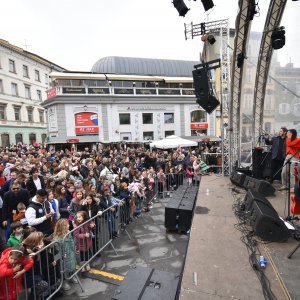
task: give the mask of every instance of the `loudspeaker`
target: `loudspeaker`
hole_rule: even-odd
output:
[[[243,187],[247,189],[251,189],[250,188],[259,193],[263,196],[270,196],[274,194],[275,192],[275,188],[268,182],[264,180],[259,180],[255,178],[247,176],[246,177],[244,181],[243,186]]]
[[[201,0],[202,3],[205,10],[206,11],[214,7],[214,4],[212,0]]]
[[[254,201],[258,201],[264,203],[269,207],[273,208],[271,203],[264,197],[261,194],[250,188],[248,190],[244,199],[244,206],[245,212],[249,212],[252,210],[252,206]]]
[[[202,98],[206,98],[209,94],[210,93],[209,88],[209,82],[207,74],[207,70],[206,68],[202,68],[200,69],[196,69],[192,71],[193,75],[194,86],[195,92],[196,97],[201,99]]]
[[[258,179],[263,179],[272,177],[272,157],[271,152],[264,152],[259,148],[255,148],[252,153],[253,169],[253,177],[257,178]]]
[[[181,203],[179,207],[178,230],[186,232],[190,230],[191,226],[192,219],[193,213],[194,202],[192,198],[184,200],[182,200]]]
[[[208,95],[208,96],[201,98],[197,98],[197,101],[196,101],[207,113],[211,113],[212,112],[219,106],[220,102],[212,95]]]
[[[175,299],[177,291],[179,280],[179,276],[172,273],[157,270],[145,267],[138,266],[134,268],[129,270],[125,278],[122,283],[115,291],[114,295],[111,299],[118,300],[141,300],[139,299],[147,300],[158,299],[171,300]]]
[[[181,200],[182,197],[178,198],[172,198],[168,203],[165,208],[165,226],[167,230],[176,230],[178,226],[179,212],[179,207]]]
[[[261,201],[254,200],[252,206],[251,210],[249,213],[249,220],[255,234],[261,238],[266,241],[278,242],[282,242],[287,240],[290,236],[290,232],[284,223],[279,217],[277,213],[273,207],[269,207],[269,205]]]
[[[243,184],[246,177],[246,174],[233,170],[231,174],[230,179],[232,183],[237,185],[241,187],[243,187]]]

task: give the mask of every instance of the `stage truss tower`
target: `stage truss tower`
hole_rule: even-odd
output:
[[[228,132],[229,128],[229,115],[230,107],[229,103],[230,91],[230,51],[228,46],[229,42],[230,35],[229,20],[224,18],[224,20],[214,21],[204,23],[196,24],[185,24],[185,39],[192,39],[196,36],[208,35],[212,34],[220,37],[220,63],[221,67],[220,72],[220,80],[221,114],[221,126],[222,148],[222,174],[226,176],[230,175],[231,167],[231,163],[229,154],[232,150],[230,146],[230,141]],[[205,61],[201,63],[205,64]]]

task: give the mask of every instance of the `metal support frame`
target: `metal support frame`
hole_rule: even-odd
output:
[[[271,0],[265,23],[259,52],[256,75],[255,85],[255,89],[253,103],[253,121],[252,126],[253,148],[255,147],[254,143],[256,142],[261,134],[263,126],[264,100],[267,80],[273,51],[271,43],[271,34],[275,28],[279,27],[286,4],[287,0]]]
[[[246,56],[247,47],[249,34],[251,26],[251,21],[249,15],[251,8],[251,1],[247,0],[239,0],[239,11],[236,20],[234,47],[232,56],[231,89],[231,96],[229,109],[230,111],[230,155],[231,171],[234,166],[240,162],[241,153],[240,126],[240,121],[241,117],[240,112],[241,94],[243,75],[243,64],[240,69],[237,66],[237,55],[241,53]]]
[[[230,35],[229,23],[228,19],[221,20],[197,24],[185,24],[185,39],[191,38],[205,34],[215,34],[221,36],[220,43],[220,63],[221,67],[220,78],[220,86],[221,108],[221,125],[222,147],[222,175],[226,175],[226,176],[230,174],[230,159],[229,155],[230,151],[230,146],[228,134],[229,114],[230,76],[230,53],[228,48]]]

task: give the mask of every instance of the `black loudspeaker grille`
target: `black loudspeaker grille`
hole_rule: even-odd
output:
[[[197,98],[197,100],[196,102],[208,113],[210,113],[216,109],[220,103],[213,95],[208,95],[208,96],[201,98]]]
[[[202,3],[205,10],[206,11],[214,7],[214,4],[212,0],[201,0]]]
[[[252,208],[249,214],[249,220],[255,234],[265,241],[280,242],[286,241],[289,237],[290,233],[284,223],[279,217],[277,213],[273,207],[269,207],[268,204],[259,201],[253,200]]]
[[[246,213],[247,212],[251,212],[254,201],[258,201],[266,204],[268,207],[272,208],[272,204],[264,197],[259,193],[252,189],[248,189],[248,190],[244,199],[244,204]]]
[[[207,74],[207,70],[204,68],[200,68],[202,69],[196,69],[192,71],[193,75],[194,86],[195,90],[195,94],[197,98],[206,98],[209,94],[209,82]]]
[[[274,194],[275,192],[275,188],[268,182],[264,180],[259,180],[255,178],[247,176],[246,177],[244,181],[243,186],[243,187],[247,189],[251,189],[250,188],[259,193],[263,196],[270,196]]]
[[[246,174],[239,172],[238,172],[234,170],[231,174],[230,178],[231,182],[239,186],[243,186],[244,181],[246,177]]]

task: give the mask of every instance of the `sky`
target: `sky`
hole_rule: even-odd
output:
[[[203,44],[199,37],[186,40],[184,33],[184,24],[198,24],[202,22],[230,19],[230,27],[234,28],[235,21],[238,10],[238,0],[213,0],[215,5],[213,9],[205,12],[201,1],[185,0],[185,4],[191,9],[184,18],[179,16],[171,0],[53,0],[49,1],[37,0],[7,0],[1,2],[0,21],[0,37],[15,45],[41,56],[69,70],[78,71],[90,71],[93,65],[98,59],[108,56],[119,56],[190,60],[198,61]],[[292,61],[296,66],[300,67],[300,55],[298,51],[300,47],[300,36],[297,32],[300,27],[300,1],[294,1],[288,0],[286,9],[281,24],[286,27],[286,44],[284,48],[277,50],[282,64]],[[262,31],[269,2],[265,0],[259,0],[260,14],[257,14],[252,22],[252,30]]]

